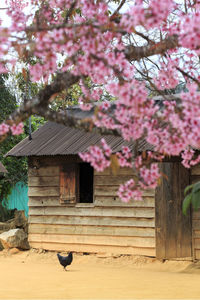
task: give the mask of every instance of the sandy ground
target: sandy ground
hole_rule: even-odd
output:
[[[0,252],[0,299],[195,299],[200,299],[200,263],[193,264],[190,262],[167,261],[163,263],[154,259],[149,258],[128,256],[116,257],[100,257],[96,255],[85,255],[75,254],[73,263],[65,273],[57,260],[56,253],[51,252],[43,253],[38,253],[33,250],[15,253],[11,253],[4,250]]]

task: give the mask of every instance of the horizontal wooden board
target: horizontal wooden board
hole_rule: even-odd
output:
[[[155,227],[155,219],[153,218],[149,219],[145,218],[137,218],[115,217],[96,217],[92,216],[88,217],[84,216],[52,216],[44,215],[40,216],[34,215],[36,216],[32,215],[28,217],[29,224],[33,223],[38,224],[49,224],[82,225],[86,225],[107,226],[118,226],[122,227],[126,226],[133,227]]]
[[[36,206],[40,207],[41,206],[59,206],[60,208],[61,204],[60,203],[60,197],[52,196],[42,196],[44,197],[36,196],[29,196],[29,204],[30,208],[32,205],[33,207]],[[62,206],[63,207],[68,207],[73,206],[82,208],[85,207],[90,207],[90,208],[95,206],[95,204],[93,203],[82,203],[70,204],[71,203],[63,205]]]
[[[192,226],[194,230],[200,230],[200,219],[195,220],[194,218],[192,221]]]
[[[194,253],[194,259],[200,260],[200,250],[198,249],[196,250],[195,248]]]
[[[106,236],[76,235],[70,235],[64,234],[66,235],[50,234],[31,234],[31,232],[28,236],[29,241],[32,242],[60,243],[73,244],[84,244],[99,245],[116,246],[120,246],[143,247],[154,248],[155,246],[155,238],[153,237],[130,237],[112,236],[106,237]]]
[[[200,220],[200,209],[196,210],[198,211],[194,211],[193,210],[192,215],[193,220]]]
[[[98,177],[98,175],[102,176],[103,175],[108,176],[112,175],[113,176],[118,176],[123,175],[121,176],[126,175],[124,176],[128,175],[133,176],[134,174],[134,173],[133,169],[127,167],[121,168],[122,167],[118,168],[117,173],[118,174],[113,174],[113,172],[110,166],[109,168],[107,168],[103,171],[101,172],[97,172],[95,169],[94,172],[95,177],[97,175]]]
[[[194,249],[200,249],[200,238],[194,238]]]
[[[60,206],[60,197],[52,196],[48,196],[50,197],[46,196],[41,197],[39,196],[29,196],[29,201],[28,203],[30,207],[35,206]]]
[[[191,183],[193,184],[199,181],[200,181],[200,175],[191,175],[190,178]]]
[[[95,185],[94,188],[94,195],[97,196],[109,196],[113,197],[117,196],[117,193],[119,186],[109,185],[104,185],[106,186],[100,185]],[[147,190],[143,192],[143,196],[146,197],[146,196],[150,197],[154,197],[155,195],[155,191],[154,189],[152,190]]]
[[[111,207],[115,206],[120,207],[152,207],[152,209],[155,205],[155,201],[154,198],[150,197],[146,197],[141,201],[130,201],[129,203],[125,203],[120,200],[122,199],[113,200],[113,198],[111,197],[104,197],[96,196],[95,198],[95,202],[93,203],[78,203],[74,205],[77,207],[90,207],[94,206],[105,207]],[[29,196],[29,206],[60,206],[60,198],[55,196],[50,196],[42,197],[38,196],[32,197],[34,196]]]
[[[89,208],[96,206],[95,205],[94,203],[79,203],[79,202],[75,204],[75,207],[86,208],[90,207]]]
[[[94,201],[95,206],[115,206],[124,207],[122,206],[131,207],[155,207],[155,198],[151,197],[144,197],[142,201],[138,201],[132,200],[130,202],[126,203],[122,202],[122,201],[119,197],[115,197],[95,196],[95,203]]]
[[[46,196],[57,196],[57,198],[60,194],[60,188],[58,187],[51,186],[47,187],[29,187],[28,192],[28,196],[41,196],[39,197]]]
[[[88,235],[96,235],[117,236],[124,236],[125,238],[129,236],[136,237],[155,237],[155,229],[153,228],[130,227],[126,227],[104,226],[94,226],[72,225],[38,224],[29,224],[28,232],[30,233],[43,234],[54,234],[81,235],[79,234]]]
[[[104,208],[100,207],[82,208],[76,207],[63,206],[51,207],[31,207],[30,205],[29,211],[29,215],[55,215],[62,216],[60,215],[87,216],[102,216],[102,217],[106,216],[125,217],[139,217],[152,218],[156,215],[155,214],[154,208],[144,207],[143,208],[137,207],[133,208],[121,207],[120,208],[116,207],[108,207]]]
[[[31,187],[41,187],[46,186],[51,187],[58,187],[59,185],[59,176],[36,176],[29,176],[28,181],[28,186]]]
[[[43,156],[29,157],[30,165],[38,166],[41,167],[56,166],[65,164],[70,163],[78,163],[82,162],[82,161],[78,155],[56,155],[52,156],[52,155],[50,156]]]
[[[112,246],[92,245],[72,244],[53,243],[39,242],[30,242],[30,246],[33,248],[39,249],[43,249],[53,251],[72,251],[76,252],[97,253],[122,254],[135,255],[141,255],[155,257],[155,248],[144,248],[128,247]]]
[[[193,230],[193,238],[200,238],[200,230]]]
[[[124,184],[124,183],[134,177],[132,176],[116,176],[110,175],[109,177],[107,176],[98,175],[94,176],[94,185],[104,185],[102,186],[109,185],[115,185],[119,186],[120,184]]]
[[[197,165],[191,168],[191,175],[200,175],[200,164]]]
[[[28,171],[28,176],[50,176],[54,177],[55,176],[59,176],[59,166],[47,166],[49,167],[33,168],[29,168]]]

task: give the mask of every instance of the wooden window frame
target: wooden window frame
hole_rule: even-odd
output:
[[[66,163],[62,165],[60,165],[59,177],[60,177],[59,183],[60,191],[60,195],[59,200],[61,205],[75,205],[79,204],[84,205],[84,204],[89,205],[94,205],[94,174],[93,172],[92,193],[92,202],[82,202],[80,203],[81,200],[80,193],[82,187],[80,185],[80,176],[81,172],[80,167],[81,163],[71,162],[70,163]]]

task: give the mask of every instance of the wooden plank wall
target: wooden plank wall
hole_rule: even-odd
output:
[[[199,260],[200,258],[200,209],[197,211],[193,211],[192,214],[192,226],[193,244],[193,258]],[[191,183],[196,183],[194,182],[200,181],[200,164],[197,165],[191,169]]]
[[[162,259],[179,258],[192,257],[192,235],[191,216],[189,212],[185,217],[182,212],[182,207],[183,193],[184,189],[189,183],[190,177],[189,179],[190,174],[188,169],[184,168],[180,162],[165,162],[160,164],[160,168],[161,174],[165,174],[165,177],[163,176],[159,185],[156,189],[155,202],[156,223],[155,221],[156,229],[156,257]]]
[[[44,162],[38,169],[29,168],[29,240],[31,247],[52,250],[78,251],[81,252],[104,252],[126,254],[134,254],[151,256],[155,256],[155,195],[154,191],[150,191],[146,192],[144,201],[135,201],[131,203],[122,203],[117,196],[117,191],[119,184],[131,178],[132,174],[129,169],[121,169],[117,176],[112,175],[110,168],[101,173],[94,172],[94,203],[78,203],[75,205],[61,205],[59,201],[59,170],[58,161],[53,157],[49,160],[43,158]]]

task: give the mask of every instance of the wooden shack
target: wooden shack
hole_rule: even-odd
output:
[[[164,259],[171,258],[200,259],[200,213],[190,211],[187,216],[183,216],[181,208],[183,197],[183,191],[186,185],[200,178],[200,167],[198,166],[189,171],[183,168],[179,160],[164,162],[160,166],[169,179],[163,178],[162,182],[156,190],[146,191],[144,201],[132,201],[128,203],[124,203],[116,196],[119,185],[134,176],[133,171],[126,168],[120,168],[115,175],[109,167],[103,172],[99,173],[79,158],[78,153],[86,151],[89,145],[99,143],[101,136],[54,123],[49,122],[32,134],[32,141],[27,138],[14,147],[7,155],[14,156],[27,156],[29,164],[28,178],[29,212],[29,240],[31,247],[43,249],[61,251],[61,250],[83,252],[130,254],[151,256]],[[106,136],[107,143],[112,147],[113,153],[120,150],[124,142],[120,137]],[[148,146],[144,142],[139,147],[139,151],[147,150]]]

